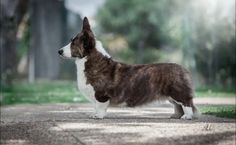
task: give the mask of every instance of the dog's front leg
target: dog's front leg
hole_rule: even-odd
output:
[[[109,100],[103,103],[103,102],[96,101],[96,106],[95,104],[96,113],[94,117],[93,115],[93,118],[98,119],[103,119],[106,114],[107,109],[109,105],[110,101]]]
[[[109,99],[110,98],[104,95],[104,94],[100,92],[96,92],[95,95],[96,101],[95,105],[96,113],[94,117],[93,118],[99,119],[103,119],[106,114],[106,112],[110,102]]]

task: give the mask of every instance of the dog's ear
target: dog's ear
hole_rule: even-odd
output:
[[[83,22],[83,30],[86,30],[91,31],[89,22],[87,17],[84,17]]]
[[[86,49],[90,48],[89,47],[89,41],[90,37],[88,32],[86,31],[84,31],[83,36],[83,45],[85,46],[82,46]]]
[[[95,46],[95,41],[93,33],[90,31],[85,30],[84,32],[83,30],[83,37],[82,35],[83,39],[83,47],[88,50],[90,50],[94,48]]]
[[[84,45],[83,47],[87,50],[89,51],[90,50],[95,47],[95,39],[92,31],[91,30],[89,22],[86,16],[83,21],[83,30],[82,28],[83,37],[82,35],[83,41],[83,45]]]

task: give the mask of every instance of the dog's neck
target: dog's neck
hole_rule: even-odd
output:
[[[105,60],[110,59],[110,56],[107,56],[107,54],[105,54],[100,51],[96,49],[93,49],[87,57],[86,56],[87,62],[93,62],[95,66],[96,64],[97,63],[102,60]]]
[[[76,59],[75,64],[76,62],[77,74],[77,81],[78,87],[80,91],[84,96],[88,96],[89,97],[88,100],[89,100],[93,102],[94,101],[93,98],[90,98],[91,97],[94,97],[94,92],[93,88],[89,83],[88,85],[87,79],[85,73],[85,63],[89,60],[87,59],[93,60],[93,55],[99,55],[99,58],[110,58],[110,56],[105,50],[102,46],[101,42],[97,41],[96,42],[96,47],[90,56],[87,56],[81,59]]]
[[[96,48],[94,48],[94,49],[89,56],[87,56],[81,59],[76,59],[75,64],[76,62],[77,72],[77,78],[79,79],[81,79],[79,78],[84,79],[85,76],[84,75],[80,76],[82,75],[79,76],[79,74],[85,73],[84,72],[85,68],[85,64],[88,59],[91,59],[89,60],[93,59],[94,56],[97,56],[109,58],[111,57],[106,51],[103,47],[101,42],[96,40]]]
[[[103,55],[109,58],[111,57],[106,51],[102,45],[102,43],[101,42],[97,40],[96,43],[96,50],[102,54]]]

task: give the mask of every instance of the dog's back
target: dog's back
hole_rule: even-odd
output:
[[[131,107],[144,104],[153,101],[153,100],[171,97],[175,100],[184,103],[182,104],[190,105],[189,102],[193,97],[192,92],[193,92],[192,87],[191,78],[190,80],[189,72],[179,65],[171,63],[150,64],[142,65],[129,65],[116,62],[99,54],[94,56],[92,59],[88,59],[86,72],[88,81],[94,88],[102,94],[108,98],[109,98],[112,104],[119,104],[124,102]]]

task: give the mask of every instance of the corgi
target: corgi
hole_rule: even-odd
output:
[[[124,104],[128,107],[134,107],[152,102],[158,100],[168,100],[174,105],[174,114],[170,117],[187,120],[190,120],[197,117],[199,113],[193,102],[193,91],[192,82],[189,71],[177,64],[173,63],[142,64],[131,65],[115,61],[106,51],[103,47],[100,41],[97,41],[91,29],[87,16],[83,20],[82,31],[75,36],[68,45],[65,46],[58,51],[59,55],[65,58],[71,58],[75,59],[77,70],[77,82],[79,91],[90,101],[94,104],[95,112],[94,118],[101,119],[105,116],[109,105],[115,105]]]

